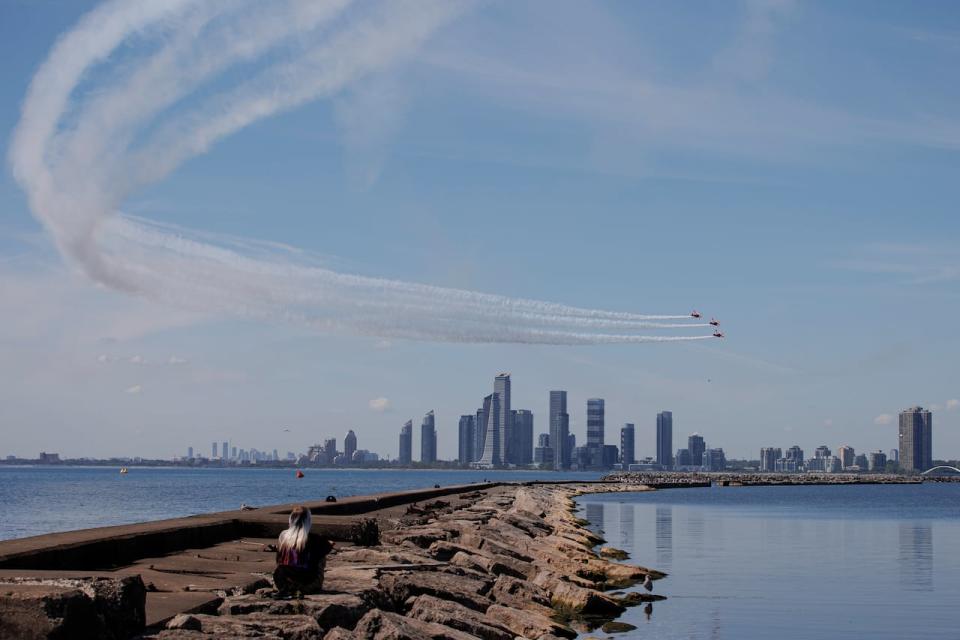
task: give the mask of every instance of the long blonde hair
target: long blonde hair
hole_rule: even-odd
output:
[[[302,506],[297,506],[291,512],[289,516],[289,528],[280,533],[279,540],[279,547],[281,551],[292,548],[299,552],[303,551],[309,536],[312,522],[310,509]]]

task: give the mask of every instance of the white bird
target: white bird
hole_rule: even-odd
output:
[[[653,591],[653,582],[648,574],[643,581],[642,586],[648,591]]]

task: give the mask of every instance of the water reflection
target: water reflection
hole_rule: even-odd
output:
[[[632,547],[634,543],[635,531],[635,521],[634,516],[636,509],[635,505],[624,502],[620,504],[619,512],[620,518],[620,537],[619,544],[620,548],[625,548]]]
[[[655,518],[655,543],[657,564],[666,571],[670,570],[672,566],[673,534],[673,513],[672,506],[657,506]]]
[[[906,589],[916,591],[933,591],[933,553],[932,528],[930,522],[904,522],[899,525],[899,562],[902,586]]]
[[[585,510],[586,513],[585,518],[591,523],[598,533],[603,533],[603,529],[605,525],[604,520],[604,503],[598,502],[587,502]]]

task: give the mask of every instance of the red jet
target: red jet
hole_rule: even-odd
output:
[[[695,318],[699,318],[702,316],[701,315],[698,311],[694,310],[690,315],[691,317]]]
[[[712,318],[709,323],[711,325],[717,327],[719,326],[720,322],[714,318]]]
[[[723,333],[719,331],[717,331],[712,334],[714,338],[723,338],[725,337]]]

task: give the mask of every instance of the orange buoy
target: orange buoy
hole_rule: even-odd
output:
[[[296,478],[300,479],[304,477],[304,473],[300,470],[297,470],[296,473]]]

